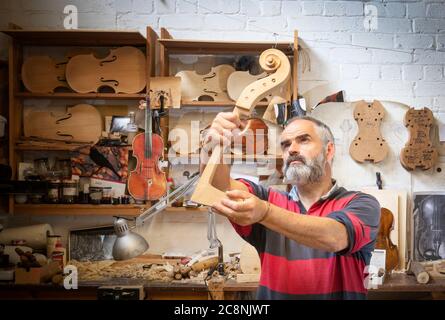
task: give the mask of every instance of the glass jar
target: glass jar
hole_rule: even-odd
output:
[[[64,182],[63,180],[62,195],[62,202],[66,204],[72,204],[76,202],[76,200],[78,192],[78,181],[72,180],[65,180]]]
[[[102,188],[100,187],[90,187],[89,191],[91,192],[89,193],[90,199],[90,203],[93,204],[100,204],[102,199]]]
[[[72,175],[71,160],[69,159],[58,159],[57,162],[56,167],[57,169],[56,170],[60,173],[61,179],[71,180]]]
[[[49,182],[48,187],[47,202],[50,203],[57,204],[55,203],[60,203],[61,194],[61,182],[58,180],[54,180]]]
[[[110,204],[112,203],[111,198],[112,200],[112,188],[110,187],[103,187],[102,190],[102,195],[101,204]]]

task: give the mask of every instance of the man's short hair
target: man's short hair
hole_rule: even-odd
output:
[[[328,143],[331,142],[335,145],[334,138],[334,137],[330,128],[323,122],[315,118],[308,116],[303,116],[299,117],[294,117],[289,119],[286,123],[285,127],[286,127],[296,120],[306,120],[311,122],[315,124],[317,130],[319,135],[323,142],[324,147],[326,148]]]

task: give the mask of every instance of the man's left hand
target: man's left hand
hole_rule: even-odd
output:
[[[240,190],[232,190],[225,192],[229,199],[223,199],[212,206],[212,209],[225,216],[235,223],[242,226],[252,225],[253,224],[263,220],[268,211],[269,206],[267,202],[260,199],[254,195],[248,192]]]

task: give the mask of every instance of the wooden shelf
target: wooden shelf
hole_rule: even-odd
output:
[[[256,156],[255,157],[255,161],[261,160],[264,161],[270,160],[277,161],[277,163],[281,163],[284,161],[283,160],[282,156],[276,155],[258,155]],[[227,159],[231,158],[237,161],[241,160],[246,162],[250,162],[253,158],[254,157],[250,156],[249,157],[245,155],[239,156],[241,155],[235,155],[231,154],[233,155],[224,155],[225,159]],[[186,159],[198,159],[201,157],[197,154],[185,155],[176,154],[178,155],[173,155],[177,158]],[[172,159],[172,155],[169,155],[169,159]]]
[[[130,31],[96,30],[2,30],[2,32],[12,37],[14,40],[19,42],[23,45],[48,46],[122,46],[129,45],[138,46],[136,45],[145,46],[146,44],[146,38],[137,30]]]
[[[181,102],[181,107],[232,107],[232,109],[235,105],[235,101],[186,101]],[[259,102],[256,107],[266,107],[268,106],[268,102]]]
[[[237,41],[211,41],[189,40],[167,39],[158,39],[159,43],[165,47],[169,54],[216,54],[223,55],[239,53],[246,53],[257,54],[269,48],[276,48],[288,55],[293,55],[293,43],[289,42],[259,42]]]
[[[14,95],[18,98],[29,99],[96,99],[119,100],[139,100],[145,98],[145,94],[128,94],[106,93],[88,93],[84,94],[78,93],[37,93],[23,92],[19,92]]]
[[[102,205],[80,204],[14,204],[14,213],[21,215],[54,216],[67,216],[71,215],[80,216],[131,216],[135,217],[142,213],[149,206],[137,205]],[[165,210],[167,212],[207,212],[207,209],[202,207],[198,208],[170,207]]]

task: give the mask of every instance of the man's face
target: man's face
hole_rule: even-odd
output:
[[[325,174],[326,158],[326,151],[323,147],[323,142],[317,131],[315,124],[307,120],[295,120],[286,127],[281,136],[281,147],[283,152],[284,166],[283,170],[286,181],[292,184],[301,185],[319,182]]]

